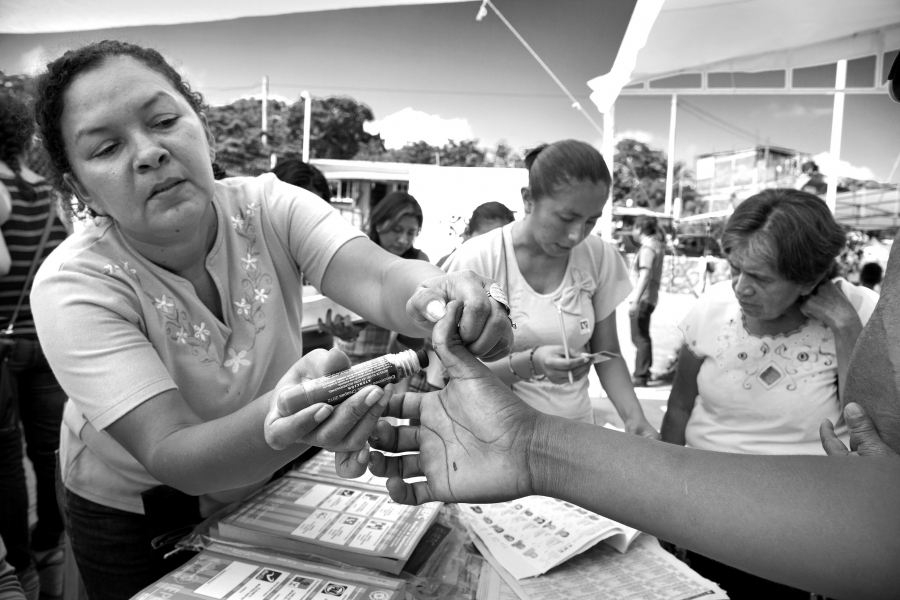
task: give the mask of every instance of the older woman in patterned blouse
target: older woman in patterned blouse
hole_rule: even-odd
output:
[[[846,443],[848,430],[843,418],[844,386],[851,353],[864,324],[872,314],[878,297],[875,293],[832,277],[836,258],[845,243],[845,235],[820,197],[790,189],[767,190],[742,202],[728,220],[721,241],[731,268],[731,282],[718,283],[702,296],[680,325],[685,336],[661,434],[664,441],[709,450],[754,454],[823,454],[818,427],[826,417],[836,424],[835,431]],[[741,575],[712,566],[706,575],[720,582],[737,576],[740,587],[766,583],[740,580]],[[695,566],[704,564],[704,557],[694,557]]]

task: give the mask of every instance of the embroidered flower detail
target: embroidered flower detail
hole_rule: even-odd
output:
[[[240,302],[234,302],[234,304],[237,308],[238,315],[249,316],[250,314],[251,306],[244,297]]]
[[[258,203],[254,202],[251,202],[246,208],[246,214],[248,217],[254,215],[258,207]]]
[[[187,344],[187,340],[188,336],[187,332],[182,328],[175,333],[177,343],[183,344]]]
[[[243,230],[244,224],[244,220],[239,217],[235,216],[233,216],[232,218],[231,216],[232,225],[235,230]]]
[[[254,289],[254,296],[255,294],[254,300],[264,304],[268,296],[270,290],[264,289]]]
[[[256,268],[257,258],[253,257],[249,252],[246,258],[241,258],[241,260],[243,267],[246,271],[255,270]]]
[[[166,314],[171,314],[174,307],[174,303],[164,294],[161,299],[159,298],[154,298],[156,309]]]
[[[200,326],[193,326],[194,332],[194,337],[202,341],[207,341],[207,337],[210,332],[208,329],[205,329],[205,323],[201,322]]]
[[[120,268],[116,265],[108,264],[103,268],[107,271],[107,273],[111,275],[117,270]]]
[[[127,261],[123,263],[123,266],[124,270],[134,275],[137,273],[135,269],[130,267],[128,262]]]
[[[247,354],[246,349],[236,353],[233,348],[229,348],[228,351],[230,358],[224,362],[224,366],[231,369],[232,373],[237,373],[241,366],[249,366],[252,362],[244,358]]]

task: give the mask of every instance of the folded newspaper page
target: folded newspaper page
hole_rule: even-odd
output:
[[[644,534],[632,544],[627,553],[621,554],[602,544],[596,546],[544,575],[519,581],[503,569],[480,540],[475,540],[476,547],[484,553],[490,564],[504,580],[500,585],[490,585],[495,595],[485,596],[483,600],[510,600],[517,597],[521,600],[728,600],[727,594],[713,582],[704,578],[659,546],[658,539]],[[491,576],[484,574],[483,579],[491,580]]]
[[[531,496],[514,501],[495,504],[461,504],[460,507],[472,532],[480,538],[503,567],[517,579],[537,576],[581,553],[601,541],[605,541],[620,552],[625,552],[629,545],[640,532],[567,502],[542,496]]]

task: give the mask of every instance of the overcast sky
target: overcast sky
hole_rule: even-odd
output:
[[[374,125],[391,145],[401,144],[405,139],[422,138],[434,144],[447,137],[476,137],[489,146],[504,139],[518,149],[573,136],[599,145],[600,137],[494,14],[476,23],[477,3],[358,9],[232,20],[221,22],[40,35],[0,35],[0,69],[9,73],[23,72],[70,47],[89,41],[115,37],[156,47],[179,64],[193,85],[211,102],[221,103],[259,91],[262,75],[270,76],[270,93],[294,100],[304,88],[316,95],[347,94],[371,106],[378,122]],[[829,150],[832,98],[808,96],[754,96],[750,97],[684,97],[687,102],[727,124],[684,110],[679,113],[675,158],[693,165],[696,154],[749,147],[758,141],[818,154]],[[633,0],[602,2],[587,0],[493,0],[496,5],[599,122],[603,119],[588,99],[587,80],[607,72],[612,65],[634,4]],[[885,96],[847,96],[842,157],[854,168],[846,173],[885,179],[900,149],[900,109]],[[616,103],[616,134],[637,137],[665,150],[668,136],[669,98],[624,97]]]

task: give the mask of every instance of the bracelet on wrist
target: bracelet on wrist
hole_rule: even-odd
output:
[[[535,347],[530,350],[529,357],[529,362],[531,374],[531,377],[526,380],[532,382],[537,382],[545,380],[547,376],[542,374],[540,375],[536,373],[533,357],[538,347]]]
[[[521,379],[521,378],[515,371],[513,366],[512,361],[514,354],[515,353],[510,352],[508,356],[508,367],[510,372],[513,376],[513,377],[517,379]]]

